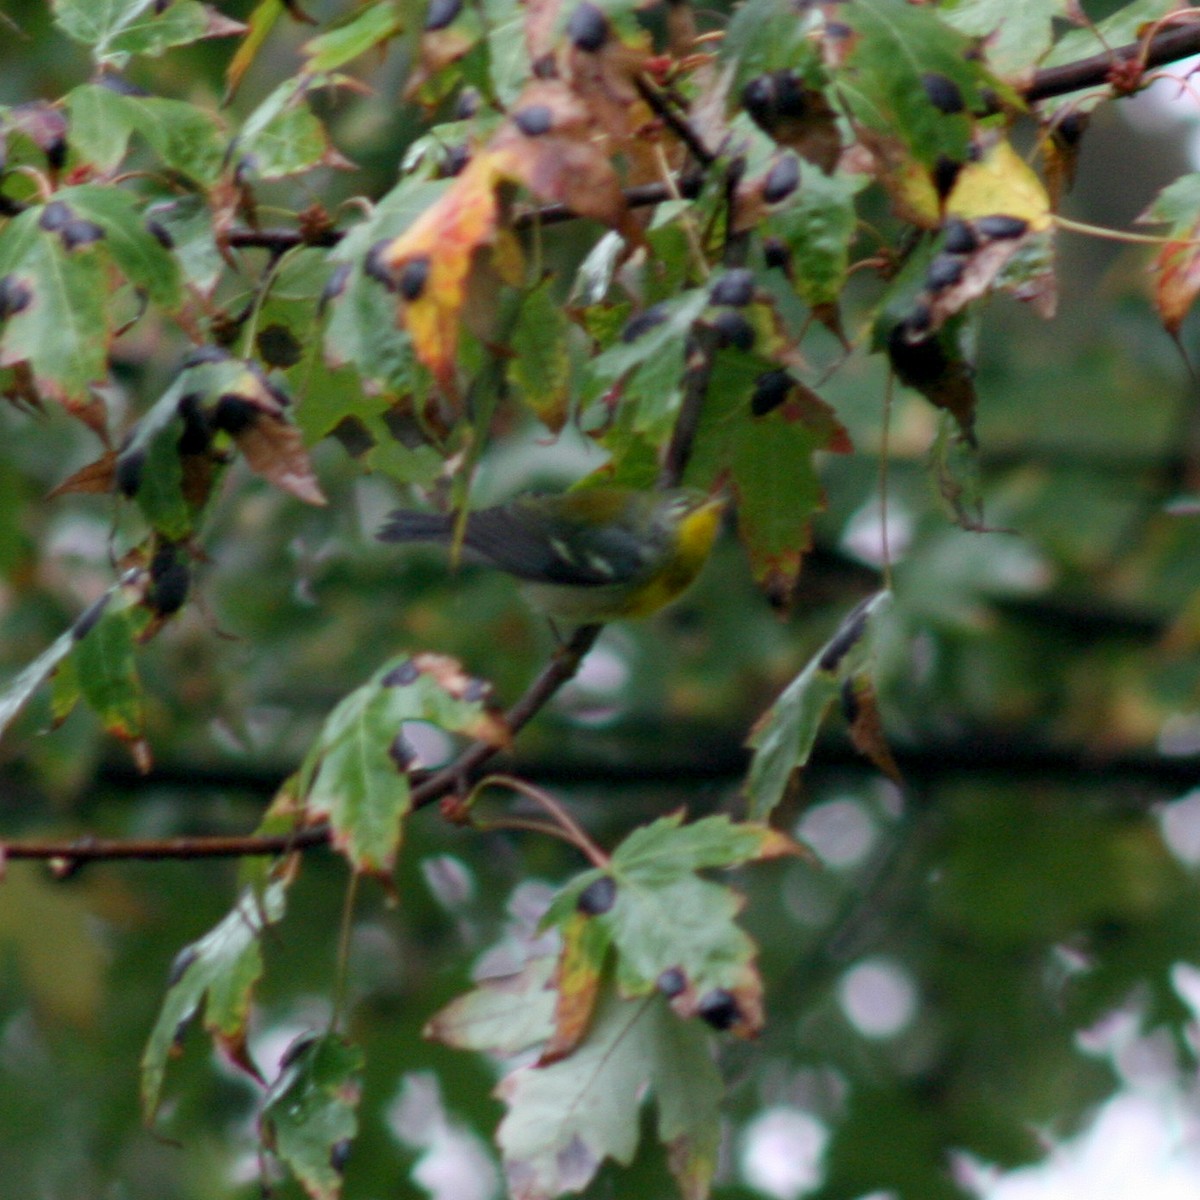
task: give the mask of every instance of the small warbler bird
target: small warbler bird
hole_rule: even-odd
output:
[[[472,512],[466,518],[461,543],[471,555],[518,578],[529,601],[552,617],[582,624],[649,615],[678,597],[693,581],[709,556],[727,499],[687,489],[647,491],[616,487],[595,487],[562,494],[520,496],[505,504]],[[377,535],[381,541],[451,544],[456,534],[457,516],[396,509]]]

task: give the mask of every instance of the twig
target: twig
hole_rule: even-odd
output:
[[[699,427],[716,351],[716,332],[702,324],[693,328],[693,344],[689,352],[690,361],[687,366],[680,408],[658,477],[658,486],[662,488],[677,487],[682,481]]]
[[[703,142],[686,118],[675,109],[661,92],[643,76],[635,76],[634,83],[640,96],[652,110],[676,135],[687,147],[689,151],[701,167],[707,169],[716,161],[716,156]]]

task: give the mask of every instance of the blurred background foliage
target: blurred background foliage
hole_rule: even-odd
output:
[[[1188,485],[1196,434],[1194,381],[1151,308],[1145,249],[1063,234],[1060,313],[1048,324],[1005,298],[991,302],[981,327],[978,364],[980,467],[988,533],[958,529],[939,498],[928,461],[940,419],[918,396],[896,389],[886,473],[896,603],[879,648],[878,679],[889,737],[906,782],[899,790],[853,759],[835,720],[781,821],[812,843],[825,864],[773,863],[739,877],[767,983],[768,1029],[759,1042],[722,1049],[731,1094],[718,1194],[934,1200],[998,1187],[986,1168],[1036,1162],[1118,1092],[1187,1093],[1194,1081],[1200,879],[1200,575],[1198,517],[1169,505]],[[83,710],[50,735],[47,702],[36,700],[0,749],[0,817],[6,837],[67,832],[138,836],[249,830],[334,703],[390,654],[415,648],[449,652],[514,698],[554,643],[505,577],[378,545],[371,535],[397,495],[330,441],[313,451],[328,508],[309,509],[235,466],[210,521],[195,603],[140,655],[156,769],[144,779]],[[172,1071],[162,1129],[149,1133],[137,1114],[137,1063],[176,951],[224,916],[236,891],[235,863],[94,865],[61,882],[37,864],[9,863],[0,897],[0,1197],[127,1200],[257,1196],[253,1089],[192,1034]],[[684,602],[650,621],[610,626],[579,677],[518,741],[511,767],[561,796],[602,845],[666,810],[739,812],[746,730],[857,600],[877,588],[883,361],[858,352],[823,388],[858,452],[821,461],[827,501],[790,615],[780,617],[754,588],[742,550],[728,536]],[[467,983],[471,962],[581,864],[566,849],[528,835],[458,831],[429,810],[410,822],[392,896],[364,887],[349,948],[350,1027],[369,1055],[358,1137],[345,1194],[484,1200],[500,1187],[488,1139],[500,1114],[487,1064],[422,1040],[423,1022]],[[123,514],[108,497],[46,495],[98,452],[93,436],[58,410],[30,413],[0,406],[0,667],[13,675],[109,585]],[[286,921],[270,935],[250,1051],[264,1063],[326,1016],[346,867],[324,850],[306,857]],[[1163,185],[1186,167],[1190,126],[1143,99],[1102,107],[1087,134],[1068,216],[1127,228]],[[330,208],[351,191],[382,195],[422,122],[398,97],[412,44],[359,67],[373,90],[322,99],[332,141],[360,170],[312,172],[304,184]],[[0,103],[57,97],[89,74],[86,54],[54,29],[45,4],[9,1],[0,15]],[[479,486],[489,496],[571,480],[593,461],[583,444],[520,426],[493,448]],[[134,62],[129,77],[154,92],[218,104],[231,45],[214,40]],[[133,418],[159,393],[186,345],[157,328],[121,344],[113,399]],[[233,104],[245,113],[294,65],[307,28],[281,22]],[[626,1174],[605,1170],[589,1195],[669,1195],[672,1183],[651,1149]],[[545,231],[545,260],[576,261],[593,234],[568,225]],[[260,320],[285,321],[285,289]],[[1179,340],[1195,356],[1194,322]]]

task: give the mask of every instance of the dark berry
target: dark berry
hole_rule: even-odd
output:
[[[74,218],[63,225],[59,233],[64,246],[68,251],[80,246],[91,244],[104,238],[105,234],[104,228],[95,222],[82,218]]]
[[[933,183],[938,196],[944,199],[950,193],[962,169],[961,163],[942,154],[936,161],[933,168]]]
[[[754,329],[744,316],[732,309],[725,309],[718,313],[712,322],[712,326],[718,337],[718,345],[722,347],[732,347],[743,352],[749,352],[753,347],[756,335]]]
[[[521,132],[530,137],[540,136],[549,132],[553,126],[553,113],[547,105],[534,104],[513,113],[513,122]]]
[[[385,687],[402,687],[409,686],[417,680],[421,673],[419,667],[410,659],[399,664],[387,673],[381,680],[381,685]]]
[[[602,875],[589,884],[580,894],[576,903],[577,910],[587,916],[599,916],[611,910],[615,902],[617,890],[616,884],[610,875]]]
[[[762,194],[765,201],[769,203],[777,203],[793,193],[799,185],[801,176],[798,160],[793,155],[786,155],[775,163],[768,173],[764,182]]]
[[[751,411],[754,416],[759,417],[766,415],[784,403],[793,386],[793,380],[787,371],[780,369],[765,372],[756,379],[751,399]]]
[[[943,229],[944,233],[943,248],[945,252],[952,254],[966,255],[971,253],[978,247],[978,241],[969,224],[959,218],[948,218],[944,224]]]
[[[609,26],[607,18],[601,9],[586,0],[571,15],[566,28],[567,36],[576,49],[594,54],[603,47],[609,36]]]
[[[418,257],[408,261],[401,267],[398,277],[398,289],[403,298],[409,302],[417,301],[424,292],[429,276],[431,264],[427,257]]]
[[[427,12],[424,26],[425,32],[432,32],[443,29],[452,23],[461,11],[461,0],[431,0]]]
[[[60,230],[74,218],[74,214],[70,207],[63,201],[51,201],[44,206],[38,222],[40,228],[48,232]]]
[[[941,253],[934,257],[928,268],[925,281],[927,287],[930,291],[938,292],[958,284],[963,277],[965,265],[962,259],[950,254]]]
[[[391,239],[385,239],[374,244],[367,252],[364,262],[364,273],[379,282],[390,291],[396,291],[397,287],[395,278],[385,256],[391,245]]]
[[[782,239],[772,237],[764,239],[763,248],[765,264],[770,269],[778,269],[785,270],[790,266],[791,256],[790,248]]]
[[[755,280],[752,271],[744,268],[738,268],[727,272],[720,276],[710,289],[709,300],[715,305],[738,307],[748,304],[753,299],[755,288]]]
[[[668,999],[672,999],[686,991],[687,981],[685,973],[679,967],[671,967],[661,972],[656,981],[658,990]]]
[[[1029,228],[1028,221],[1017,217],[1000,214],[984,216],[975,222],[975,229],[980,236],[994,240],[1014,239],[1022,236]]]
[[[665,304],[659,303],[652,306],[637,314],[630,319],[622,331],[621,340],[625,343],[632,343],[649,330],[665,321],[668,315],[668,311]]]
[[[0,321],[23,310],[31,303],[33,296],[32,291],[28,284],[11,274],[0,278]]]
[[[115,472],[115,479],[118,489],[128,498],[132,498],[137,492],[140,486],[145,462],[145,451],[141,449],[126,450],[118,457]]]

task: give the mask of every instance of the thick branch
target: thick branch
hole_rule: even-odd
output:
[[[1030,84],[1020,91],[1024,99],[1030,103],[1108,83],[1113,66],[1139,60],[1147,68],[1157,67],[1200,53],[1200,23],[1186,26],[1162,29],[1149,40],[1118,47],[1075,62],[1047,68],[1036,72]]]

